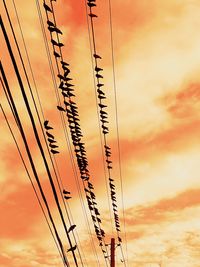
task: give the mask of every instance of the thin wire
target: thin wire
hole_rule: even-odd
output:
[[[96,108],[97,115],[98,119],[99,135],[101,144],[101,149],[103,164],[104,176],[106,187],[106,191],[108,204],[110,217],[111,226],[112,230],[112,235],[113,233],[113,226],[112,221],[113,219],[111,215],[111,207],[109,199],[108,187],[106,175],[105,163],[104,165],[105,160],[103,148],[103,142],[101,134],[100,123],[99,113],[98,108],[97,97],[97,93],[95,89],[96,87],[95,80],[95,76],[93,71],[93,81],[95,94]],[[92,58],[92,48],[90,32],[89,26],[89,22],[87,14],[87,5],[86,0],[84,0],[85,4],[86,16],[87,20],[87,24],[88,36],[90,48],[90,52],[92,67],[94,70],[94,64]]]
[[[62,252],[63,258],[63,259],[67,265],[68,266],[69,266],[64,250],[63,245],[58,233],[52,216],[50,210],[48,203],[42,188],[36,169],[30,151],[26,138],[20,119],[11,93],[10,90],[8,83],[1,61],[0,62],[0,69],[5,86],[6,89],[12,105],[13,107],[14,113],[15,113],[18,124],[20,131],[27,153],[32,169],[38,185],[42,198],[44,202],[51,222],[54,229],[55,234]],[[0,17],[0,24],[2,28],[5,38],[6,40],[7,38],[7,34],[6,34],[3,22],[1,16]]]
[[[46,10],[47,19],[49,20],[48,15]],[[55,16],[54,16],[54,22],[56,26]],[[57,65],[58,71],[59,72],[58,64],[56,64]],[[60,48],[60,52],[62,54],[62,52]],[[57,38],[59,38],[57,34]],[[57,62],[57,58],[56,58],[56,62]],[[99,221],[97,220],[99,225]],[[52,34],[51,34],[51,37],[52,37]],[[58,39],[58,42],[59,42],[59,39]],[[54,50],[54,52],[56,51]],[[83,183],[84,186],[84,183]],[[45,3],[45,1],[44,2]],[[54,46],[53,47],[54,48]],[[93,202],[93,200],[92,201]],[[53,6],[52,7],[53,7]],[[53,12],[53,11],[52,11]],[[54,13],[53,13],[54,14]],[[59,74],[60,74],[60,73]],[[70,97],[69,97],[70,98]],[[67,111],[67,110],[66,111]],[[86,174],[87,175],[87,174]],[[88,178],[89,178],[89,177]],[[85,188],[85,187],[84,188]],[[91,211],[90,212],[91,212]],[[96,215],[96,214],[95,214]],[[102,251],[103,251],[103,250]]]
[[[117,90],[115,68],[114,49],[113,32],[112,13],[111,0],[108,0],[109,6],[109,13],[110,31],[110,37],[111,47],[112,63],[112,67],[113,83],[114,87],[115,103],[116,124],[117,134],[117,142],[118,150],[119,168],[120,179],[121,193],[121,197],[123,213],[124,232],[125,236],[126,251],[127,257],[127,266],[128,264],[128,255],[127,238],[126,231],[125,212],[124,198],[123,185],[122,171],[121,160],[121,156],[120,139],[119,128],[118,111],[118,107]]]
[[[38,0],[36,0],[36,3],[39,17],[42,30],[43,34],[43,39],[44,37],[46,47],[47,55],[49,60],[49,64],[52,66],[52,64],[49,47],[48,48],[48,43],[44,27],[43,19],[42,18],[40,6]],[[70,145],[70,157],[72,159],[73,159],[73,163],[74,170],[76,175],[75,176],[78,189],[79,197],[81,199],[81,203],[84,209],[84,218],[86,218],[89,231],[91,233],[90,227],[89,224],[85,207],[83,202],[81,193],[80,186],[78,182],[78,177],[75,166],[74,160],[72,154],[72,150]],[[51,67],[51,72],[54,79],[54,88],[56,91],[57,94],[57,86],[54,72],[53,67]],[[92,245],[96,254],[96,251],[94,246],[93,239],[92,241]],[[67,137],[67,139],[69,146],[70,144],[68,135]],[[58,69],[58,65],[56,63],[57,67]],[[63,115],[62,112],[61,115]],[[91,235],[90,235],[91,237],[93,236]],[[59,103],[60,105],[60,100]],[[59,95],[58,96],[59,98]],[[96,255],[97,257],[97,254]]]
[[[72,248],[72,244],[69,235],[66,225],[63,215],[63,214],[59,201],[54,183],[51,174],[45,155],[39,136],[37,130],[33,115],[25,92],[23,83],[13,54],[8,37],[4,27],[2,19],[1,20],[1,24],[5,39],[7,46],[13,65],[16,74],[20,87],[21,91],[27,110],[31,123],[35,137],[39,149],[47,172],[51,186],[54,198],[58,209],[63,226],[65,230],[68,241],[70,245]],[[76,265],[77,267],[77,260],[74,251],[75,250],[71,250]]]
[[[24,167],[26,171],[28,177],[30,181],[34,192],[40,207],[44,216],[49,229],[51,234],[53,238],[59,253],[62,259],[64,265],[65,267],[65,262],[61,253],[60,249],[58,245],[55,237],[52,230],[45,212],[35,187],[29,172],[22,154],[21,152],[13,131],[8,121],[7,117],[1,104],[0,103],[0,107],[4,116],[5,119],[8,127],[13,139],[16,146],[21,159]],[[0,76],[1,83],[4,88],[4,86],[3,82]],[[10,100],[8,99],[7,99],[8,101]],[[4,92],[6,91],[5,89]]]
[[[71,223],[68,212],[64,198],[62,192],[64,188],[63,187],[62,180],[59,172],[58,167],[56,163],[56,159],[53,155],[56,166],[56,169],[52,160],[51,154],[47,143],[43,129],[39,115],[39,113],[37,113],[39,121],[40,121],[41,128],[45,139],[49,154],[52,164],[56,178],[58,185],[61,197],[62,197],[63,202],[68,219],[71,225]],[[43,120],[45,120],[41,102],[37,88],[36,82],[34,76],[27,49],[24,37],[22,28],[20,22],[17,10],[15,3],[15,1],[13,0],[13,3],[16,15],[20,29],[21,34],[23,42],[25,49],[26,54],[29,65],[30,71],[31,69],[32,78],[34,82],[35,89],[37,94],[37,96],[40,106],[41,111],[43,116]],[[11,26],[12,30],[16,43],[20,57],[23,63],[23,59],[22,59],[20,50],[16,39],[15,35],[10,18],[7,10],[6,5],[5,6],[7,13]],[[74,239],[77,244],[76,239],[73,232]],[[23,66],[25,71],[26,71],[25,68],[24,63]],[[36,110],[37,110],[36,104],[35,106]],[[26,73],[26,77],[28,77],[27,75]],[[60,185],[61,183],[62,187]],[[57,168],[57,173],[56,171]],[[83,267],[83,262],[82,265]],[[58,179],[59,177],[59,181]],[[5,5],[5,2],[4,3]],[[34,99],[33,100],[34,102]]]

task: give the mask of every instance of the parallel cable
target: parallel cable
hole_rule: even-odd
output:
[[[41,202],[38,194],[35,187],[30,174],[27,167],[19,146],[16,138],[15,137],[14,133],[8,120],[4,110],[1,104],[0,103],[0,107],[2,111],[4,117],[7,125],[8,127],[15,144],[22,162],[25,169],[27,175],[30,181],[34,192],[40,207],[44,216],[49,229],[54,241],[60,255],[63,262],[64,266],[66,266],[63,258],[62,253],[57,242],[52,230],[49,222],[44,209]],[[1,77],[0,78],[2,86],[4,86]],[[6,100],[10,101],[9,99]]]
[[[71,248],[72,248],[72,244],[69,236],[66,224],[64,219],[62,210],[59,201],[55,187],[51,174],[45,155],[37,130],[33,115],[31,111],[27,97],[24,88],[15,59],[11,48],[10,44],[2,19],[0,21],[7,46],[13,65],[16,74],[20,87],[23,98],[28,112],[29,118],[30,118],[33,130],[40,152],[42,156],[45,167],[48,175],[52,190],[55,201],[61,218],[61,220],[65,230],[67,238]],[[74,251],[75,250],[70,250],[72,253],[76,266],[78,266],[76,257]]]
[[[118,110],[118,105],[117,92],[116,77],[115,66],[114,51],[113,32],[112,13],[112,11],[111,0],[108,0],[109,6],[109,13],[110,33],[110,37],[111,49],[112,67],[113,83],[115,99],[115,109],[116,119],[117,139],[118,152],[119,166],[119,173],[120,179],[121,195],[122,207],[123,213],[123,217],[124,231],[126,248],[127,262],[127,266],[128,264],[128,255],[127,238],[126,231],[125,212],[124,198],[123,187],[122,167],[121,164],[121,157],[120,138],[119,129]],[[123,253],[122,248],[120,245],[121,251],[121,253]]]
[[[73,164],[72,164],[74,169],[77,186],[78,188],[79,196],[81,200],[82,205],[84,212],[85,220],[86,218],[88,228],[90,232],[91,233],[91,232],[88,220],[87,221],[87,216],[84,204],[82,198],[81,192],[78,181],[76,169],[74,163],[74,162],[70,145],[69,140],[69,138],[67,138],[70,149],[70,157],[72,160]],[[49,50],[48,46],[47,39],[46,35],[42,18],[40,6],[38,0],[36,0],[36,3],[39,17],[42,30],[43,34],[43,39],[44,37],[47,53],[49,60],[50,65],[52,66],[52,64]],[[55,91],[57,87],[54,73],[53,68],[54,67],[51,67],[51,71],[52,75],[54,78],[54,85]],[[98,263],[99,264],[98,256],[97,256],[95,247],[92,239],[92,246],[96,255]],[[56,90],[56,94],[58,95],[58,99],[59,97]],[[92,236],[90,233],[90,237],[92,237]],[[57,66],[58,69],[58,64],[56,64]],[[65,128],[64,125],[63,127]],[[62,113],[61,114],[62,116]]]
[[[93,195],[94,197],[94,193],[90,190],[94,189],[92,184],[88,181],[89,179],[89,172],[87,168],[88,163],[87,162],[85,154],[84,144],[85,143],[79,143],[80,141],[80,136],[82,136],[82,134],[77,132],[81,131],[76,129],[78,128],[80,129],[79,125],[77,128],[75,126],[75,133],[73,130],[74,126],[72,126],[71,131],[73,143],[74,145],[79,147],[80,148],[75,148],[75,150],[77,158],[77,162],[80,169],[81,177],[83,181],[87,181],[89,190],[86,188],[84,188],[86,192],[90,193],[91,196]],[[59,87],[63,90],[65,89],[66,92],[62,92],[63,96],[69,98],[69,103],[68,103],[64,100],[65,106],[67,103],[67,105],[66,109],[61,108],[58,108],[62,111],[66,111],[69,123],[73,123],[76,126],[77,124],[77,119],[74,115],[75,110],[71,110],[67,109],[67,107],[72,109],[77,109],[75,103],[71,100],[71,96],[75,96],[70,92],[75,90],[72,89],[68,87],[72,87],[65,81],[72,80],[67,78],[69,71],[68,64],[62,61],[61,60],[63,71],[64,69],[64,76],[63,76],[59,74],[59,77],[61,81],[61,83]],[[49,22],[49,30],[51,35],[52,45],[53,43],[54,55],[56,54],[58,56],[55,56],[57,62],[57,57],[61,57],[55,50],[54,46],[58,46],[61,52],[61,47],[64,45],[58,41],[58,42],[55,41],[52,36],[52,31],[59,32],[60,34],[60,30],[55,26],[56,22],[53,23],[49,20],[47,11],[53,13],[53,9],[52,11],[49,6],[47,6],[44,0],[44,5],[46,12],[47,18],[47,22]],[[95,218],[98,213],[99,216],[99,213],[96,207],[94,207],[95,204],[94,203],[92,196],[87,202],[94,206],[93,207],[94,208],[90,208],[90,213],[93,209],[95,212],[92,218]],[[104,234],[104,230],[102,233],[102,229],[99,230],[95,224],[94,223],[96,233],[99,237],[101,241],[103,238],[102,234]],[[101,221],[97,219],[98,225]],[[63,89],[63,85],[68,86]],[[102,250],[104,254],[106,251]],[[80,156],[79,153],[81,153],[82,154]],[[58,71],[59,73],[59,69],[58,67]],[[83,151],[84,153],[83,155],[82,153]],[[86,195],[86,197],[90,197],[88,196]],[[74,139],[75,137],[76,141]]]
[[[35,178],[41,195],[44,202],[51,222],[54,229],[55,234],[57,239],[62,253],[63,259],[67,267],[69,264],[65,254],[63,245],[58,233],[52,216],[50,210],[48,203],[41,185],[38,174],[36,170],[35,166],[29,147],[20,119],[11,93],[10,90],[8,83],[1,61],[0,62],[0,70],[6,89],[11,103],[13,107],[14,113],[15,113],[18,125],[26,150],[28,156],[33,172]],[[0,17],[0,24],[2,28],[4,35],[5,33],[5,37],[7,40],[7,35],[3,24],[1,16]]]
[[[97,17],[97,15],[93,13],[93,8],[96,7],[96,0],[92,1],[91,0],[87,0],[87,4],[89,8],[89,12],[88,15],[90,18],[91,33],[92,37],[93,50],[93,54],[95,65],[94,74],[95,72],[96,80],[97,84],[96,85],[99,101],[98,106],[99,104],[99,110],[101,121],[102,133],[104,140],[104,141],[106,164],[108,171],[108,177],[109,181],[110,189],[111,200],[113,208],[113,212],[115,223],[115,228],[117,233],[118,239],[119,244],[121,248],[124,265],[125,263],[124,257],[121,245],[122,241],[122,240],[119,233],[120,231],[120,225],[118,212],[116,202],[116,194],[115,189],[114,180],[115,179],[111,178],[112,160],[110,160],[111,154],[111,149],[107,144],[107,139],[106,135],[109,133],[109,129],[105,124],[109,122],[105,119],[108,119],[107,115],[108,115],[106,111],[104,110],[107,106],[101,102],[104,99],[106,99],[105,93],[102,90],[104,84],[100,82],[103,77],[100,73],[104,70],[103,69],[99,67],[98,60],[102,59],[98,53],[97,54],[96,43],[95,30],[94,25],[94,21]]]

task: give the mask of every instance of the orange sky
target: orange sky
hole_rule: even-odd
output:
[[[196,0],[140,0],[112,1],[113,31],[119,128],[120,138],[126,238],[125,242],[116,133],[115,112],[110,39],[108,0],[97,1],[96,13],[98,17],[95,24],[98,51],[102,57],[101,65],[104,69],[104,81],[107,94],[110,133],[108,139],[113,151],[113,174],[115,178],[122,229],[122,236],[125,256],[129,267],[167,267],[199,267],[200,227],[200,80],[200,3]],[[0,164],[0,266],[37,267],[63,266],[21,161],[14,143],[1,112],[0,114],[1,135]],[[90,171],[105,229],[109,239],[112,235],[108,205],[105,200],[106,188],[98,126],[94,88],[84,0],[77,1],[69,0],[59,0],[54,3],[58,26],[63,32],[62,40],[65,44],[64,53],[66,61],[70,63],[71,75],[76,86],[76,102],[79,108],[81,124],[87,151]],[[89,236],[78,192],[77,185],[61,125],[55,94],[38,17],[35,1],[15,0],[45,116],[54,128],[54,134],[59,145],[60,154],[56,157],[64,185],[71,193],[70,208],[83,251],[87,259],[86,267],[98,266],[92,251]],[[1,60],[9,79],[10,85],[17,104],[34,159],[39,170],[40,177],[54,215],[58,217],[46,174],[37,148],[26,112],[1,32]],[[1,103],[10,121],[28,166],[30,168],[21,138],[13,119],[1,88],[0,95]],[[32,80],[12,2],[7,3],[32,85]],[[0,8],[12,45],[13,41],[2,2]],[[97,245],[100,267],[105,265]],[[121,253],[117,251],[117,266],[123,266],[120,262]],[[28,97],[31,102],[27,86],[23,76]],[[44,11],[42,7],[44,21],[46,20]],[[82,189],[82,184],[79,177],[78,181]],[[19,58],[14,50],[18,64]],[[59,226],[60,221],[56,219]]]

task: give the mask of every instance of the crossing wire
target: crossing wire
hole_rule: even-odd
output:
[[[55,187],[51,174],[45,155],[39,136],[37,130],[33,115],[25,92],[24,87],[18,68],[12,51],[8,37],[3,23],[2,18],[1,17],[0,23],[2,27],[3,32],[7,46],[13,65],[20,87],[21,91],[28,113],[32,126],[36,141],[42,157],[47,173],[52,190],[55,201],[58,209],[63,226],[64,227],[67,238],[70,245],[71,248],[73,246],[72,245],[67,228],[63,215],[63,214],[59,201]],[[74,250],[71,250],[76,267],[77,266],[78,266],[77,260],[75,255]]]
[[[21,151],[16,138],[15,137],[14,133],[9,122],[4,110],[1,104],[0,103],[0,107],[2,111],[3,115],[9,130],[13,139],[20,157],[24,167],[27,175],[31,183],[33,190],[38,202],[41,209],[44,217],[54,241],[59,253],[62,260],[64,266],[66,266],[63,257],[62,253],[57,242],[52,230],[46,214],[41,202],[38,194],[35,187],[30,174],[27,167]],[[0,76],[1,83],[4,88],[4,86],[3,82]],[[8,97],[7,101],[10,101]],[[16,118],[16,122],[17,124],[17,120]],[[13,114],[14,116],[16,115],[14,114]],[[4,90],[5,92],[5,89]]]

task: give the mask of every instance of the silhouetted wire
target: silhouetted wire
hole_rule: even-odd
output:
[[[95,63],[95,66],[98,67],[97,58],[96,41],[95,32],[94,28],[93,17],[97,17],[96,15],[92,13],[92,8],[93,7],[89,6],[90,2],[88,1],[89,4],[88,5],[90,10],[90,12],[88,15],[90,16],[90,20],[92,40]],[[106,159],[107,165],[109,181],[111,178],[111,171],[109,165],[109,159],[110,155],[106,155]],[[103,137],[105,149],[107,146],[107,141],[106,134],[109,132],[104,132],[104,129],[103,132]],[[116,221],[115,224],[115,225],[117,233],[118,239],[121,240],[121,239],[119,236],[119,229],[118,231],[119,226],[117,226],[118,223],[119,225],[119,221],[116,225]],[[99,78],[96,74],[97,80],[97,87],[99,91],[99,84],[101,84]],[[111,197],[113,208],[116,201],[116,200],[113,199],[112,194]],[[118,218],[117,210],[114,211],[114,208],[113,211],[114,215],[116,214]],[[99,103],[100,101],[99,105],[102,105],[101,99],[100,97]],[[103,123],[102,121],[102,129],[103,127],[104,121]],[[102,108],[100,108],[100,113],[102,110]],[[106,115],[108,114],[105,111]],[[112,182],[114,181],[112,178]],[[110,161],[111,163],[113,162],[111,161]],[[115,191],[114,192],[116,195]],[[105,95],[104,93],[103,95]],[[96,4],[95,5],[96,7]],[[102,85],[103,87],[103,84]],[[107,128],[108,130],[108,127]],[[106,153],[106,150],[105,151]]]
[[[92,239],[92,236],[89,224],[87,217],[87,215],[86,211],[82,197],[82,196],[78,179],[78,175],[76,171],[74,160],[72,153],[72,150],[70,144],[68,134],[67,136],[67,143],[69,144],[70,158],[72,160],[72,164],[76,180],[77,187],[78,189],[79,197],[81,201],[82,206],[84,211],[84,218],[86,219],[88,228],[90,233],[90,238]],[[42,18],[40,6],[38,0],[36,0],[37,10],[38,10],[38,14],[40,21],[41,29],[42,27],[43,36],[45,43],[47,54],[49,61],[50,66],[52,66],[51,58],[49,50],[48,43],[44,27],[43,19]],[[51,67],[51,71],[54,82],[54,87],[57,93],[57,86],[54,72],[53,67]],[[92,246],[94,250],[98,261],[98,256],[97,256],[93,241],[93,239],[92,241]],[[64,128],[66,129],[65,126]],[[58,96],[59,98],[59,95]]]
[[[48,150],[52,164],[56,178],[63,203],[69,221],[71,224],[70,220],[69,215],[64,198],[62,192],[64,188],[63,186],[61,177],[57,165],[55,156],[53,155],[56,167],[55,169],[54,163],[53,163],[51,154],[49,150],[49,149],[44,132],[41,122],[40,118],[39,117],[39,113],[36,114],[38,114],[38,118],[40,122],[41,128],[46,142],[48,149]],[[26,53],[27,58],[29,63],[29,65],[34,83],[37,94],[37,97],[40,104],[41,111],[43,116],[43,120],[45,120],[41,102],[40,99],[37,88],[36,83],[31,65],[30,59],[28,53],[24,37],[22,28],[20,22],[16,6],[14,0],[12,0],[17,18],[20,29],[21,34]],[[23,60],[20,53],[19,46],[17,45],[21,60]],[[11,26],[14,37],[15,36],[13,28],[11,22]],[[9,17],[8,11],[7,9],[7,14]],[[74,237],[76,243],[76,239],[74,235]],[[17,41],[15,37],[16,43]],[[24,64],[23,66],[25,67]],[[57,173],[56,171],[57,168]],[[82,265],[83,267],[83,262]],[[37,110],[37,107],[36,108]],[[82,263],[82,260],[81,261]]]
[[[101,146],[102,159],[103,163],[104,176],[106,187],[107,198],[109,210],[110,219],[112,231],[112,235],[113,233],[113,226],[112,221],[113,219],[111,215],[111,207],[109,199],[108,186],[107,182],[106,171],[104,161],[105,163],[105,158],[103,148],[103,142],[101,134],[101,130],[99,114],[97,99],[97,93],[96,91],[95,76],[93,71],[93,81],[95,94],[96,110],[98,119],[99,135]],[[86,14],[87,24],[88,36],[90,48],[90,52],[91,58],[92,69],[94,69],[94,65],[92,57],[92,48],[90,32],[89,26],[89,22],[87,12],[87,4],[86,0],[84,1],[85,3]]]
[[[8,37],[4,27],[2,19],[1,18],[1,23],[2,29],[5,39],[7,46],[13,65],[18,81],[24,101],[31,123],[36,141],[42,157],[47,173],[52,190],[53,195],[58,209],[63,226],[64,227],[67,238],[70,245],[71,248],[73,246],[72,245],[67,228],[63,215],[63,214],[59,201],[54,183],[51,174],[45,155],[39,136],[37,130],[33,115],[25,92],[24,87],[18,68],[12,51]],[[75,264],[78,266],[77,263],[76,254],[75,256],[74,250],[71,250]]]
[[[92,12],[92,7],[96,7],[96,4],[91,4],[89,0],[88,0],[88,4],[90,12],[88,15],[90,16],[91,28],[92,40],[93,48],[95,63],[95,70],[98,74],[98,70],[104,70],[98,67],[97,58],[102,58],[97,54],[96,47],[96,40],[94,26],[93,18],[98,16]],[[115,221],[115,225],[120,246],[123,260],[123,261],[126,266],[126,263],[124,257],[123,250],[121,245],[121,241],[122,241],[119,234],[120,228],[119,229],[120,226],[118,212],[116,208],[114,208],[114,205],[116,201],[116,197],[113,197],[116,193],[114,189],[115,187],[113,183],[111,187],[111,182],[110,184],[111,194],[111,198],[113,206],[113,210]],[[106,135],[109,131],[108,127],[105,127],[104,124],[106,122],[102,121],[102,125],[104,140],[105,148],[107,147],[107,140]],[[110,181],[111,176],[111,172],[110,170],[112,167],[108,165],[113,162],[109,160],[110,156],[106,155],[106,159],[108,171],[108,176]],[[99,91],[99,87],[105,85],[100,83],[99,79],[104,77],[102,75],[96,75],[97,79],[97,87]],[[112,45],[112,56],[113,74],[115,74],[114,63],[114,59],[113,42]],[[119,140],[118,119],[118,114],[116,113],[117,126],[117,130],[118,144],[119,145]],[[106,107],[107,106],[103,105],[102,106],[101,97],[99,102],[100,109],[100,113],[104,107]],[[116,87],[115,76],[113,76],[114,80],[115,92],[115,102],[116,100]],[[120,168],[120,176],[121,174],[121,158],[119,158]],[[121,181],[121,186],[122,184],[122,176],[120,177]],[[111,13],[110,14],[110,24],[111,22]],[[112,37],[112,28],[111,30],[111,39]],[[104,117],[108,117],[106,112],[103,112],[107,115]],[[117,107],[117,101],[116,103],[116,109]],[[103,94],[104,97],[105,93],[101,93]],[[123,216],[124,220],[125,222],[125,218]],[[105,152],[107,154],[106,149]],[[112,178],[112,182],[114,181]],[[94,71],[93,74],[94,76]],[[117,108],[116,111],[117,113]],[[103,115],[102,118],[103,120]],[[105,131],[103,130],[106,129]],[[111,8],[110,11],[111,12]],[[118,147],[119,150],[119,146]]]
[[[27,153],[32,169],[33,173],[39,188],[40,193],[46,207],[50,221],[51,221],[54,231],[60,247],[63,257],[63,259],[67,266],[69,266],[69,264],[65,254],[63,245],[58,233],[52,216],[50,210],[48,203],[41,185],[35,166],[26,138],[20,119],[9,87],[8,83],[1,61],[0,62],[0,70],[3,80],[6,89],[12,106],[13,106],[13,108],[21,135],[26,149]],[[1,16],[0,17],[0,24],[4,34],[6,41],[8,41],[7,37]],[[10,49],[10,46],[8,42],[8,46]]]
[[[49,21],[48,15],[46,10],[46,15],[47,15],[47,18]],[[56,25],[56,22],[54,21],[55,24]],[[57,34],[57,38],[59,38]],[[58,72],[59,72],[59,68],[58,68]],[[51,37],[52,37],[52,34],[51,34]],[[56,61],[57,61],[57,58],[56,58]],[[54,18],[56,17],[54,16]],[[45,4],[45,1],[44,1]],[[59,43],[59,40],[58,40]],[[58,67],[58,64],[57,64]],[[98,223],[99,223],[99,220]],[[55,52],[55,50],[54,51]],[[59,74],[61,74],[59,73]],[[52,11],[53,12],[53,11]],[[54,48],[54,47],[53,47]],[[60,50],[61,51],[61,50]],[[62,53],[62,52],[61,53]],[[83,183],[84,184],[84,183]],[[91,211],[90,211],[91,212]]]
[[[121,162],[121,158],[120,139],[119,129],[118,110],[118,105],[117,92],[116,77],[115,68],[114,49],[113,32],[112,13],[111,0],[108,0],[109,6],[109,13],[110,31],[110,35],[112,62],[113,85],[114,89],[115,101],[115,108],[116,120],[117,138],[118,153],[119,165],[120,184],[121,188],[121,199],[122,203],[123,215],[124,231],[126,248],[127,264],[128,266],[128,253],[127,240],[126,231],[125,212],[124,200],[123,183],[122,171]],[[122,247],[120,245],[122,254],[123,255]]]
[[[17,149],[22,162],[25,169],[27,175],[30,181],[34,192],[40,207],[44,216],[49,229],[52,236],[54,240],[55,244],[62,259],[64,266],[66,266],[61,252],[55,237],[52,230],[49,222],[44,209],[41,202],[35,187],[30,174],[27,167],[21,151],[16,138],[15,137],[14,133],[8,120],[4,110],[1,104],[0,103],[0,107],[2,111],[4,117],[7,125],[11,134]],[[2,80],[0,76],[1,83],[3,87],[4,86]],[[8,99],[7,99],[7,100],[11,101]]]

